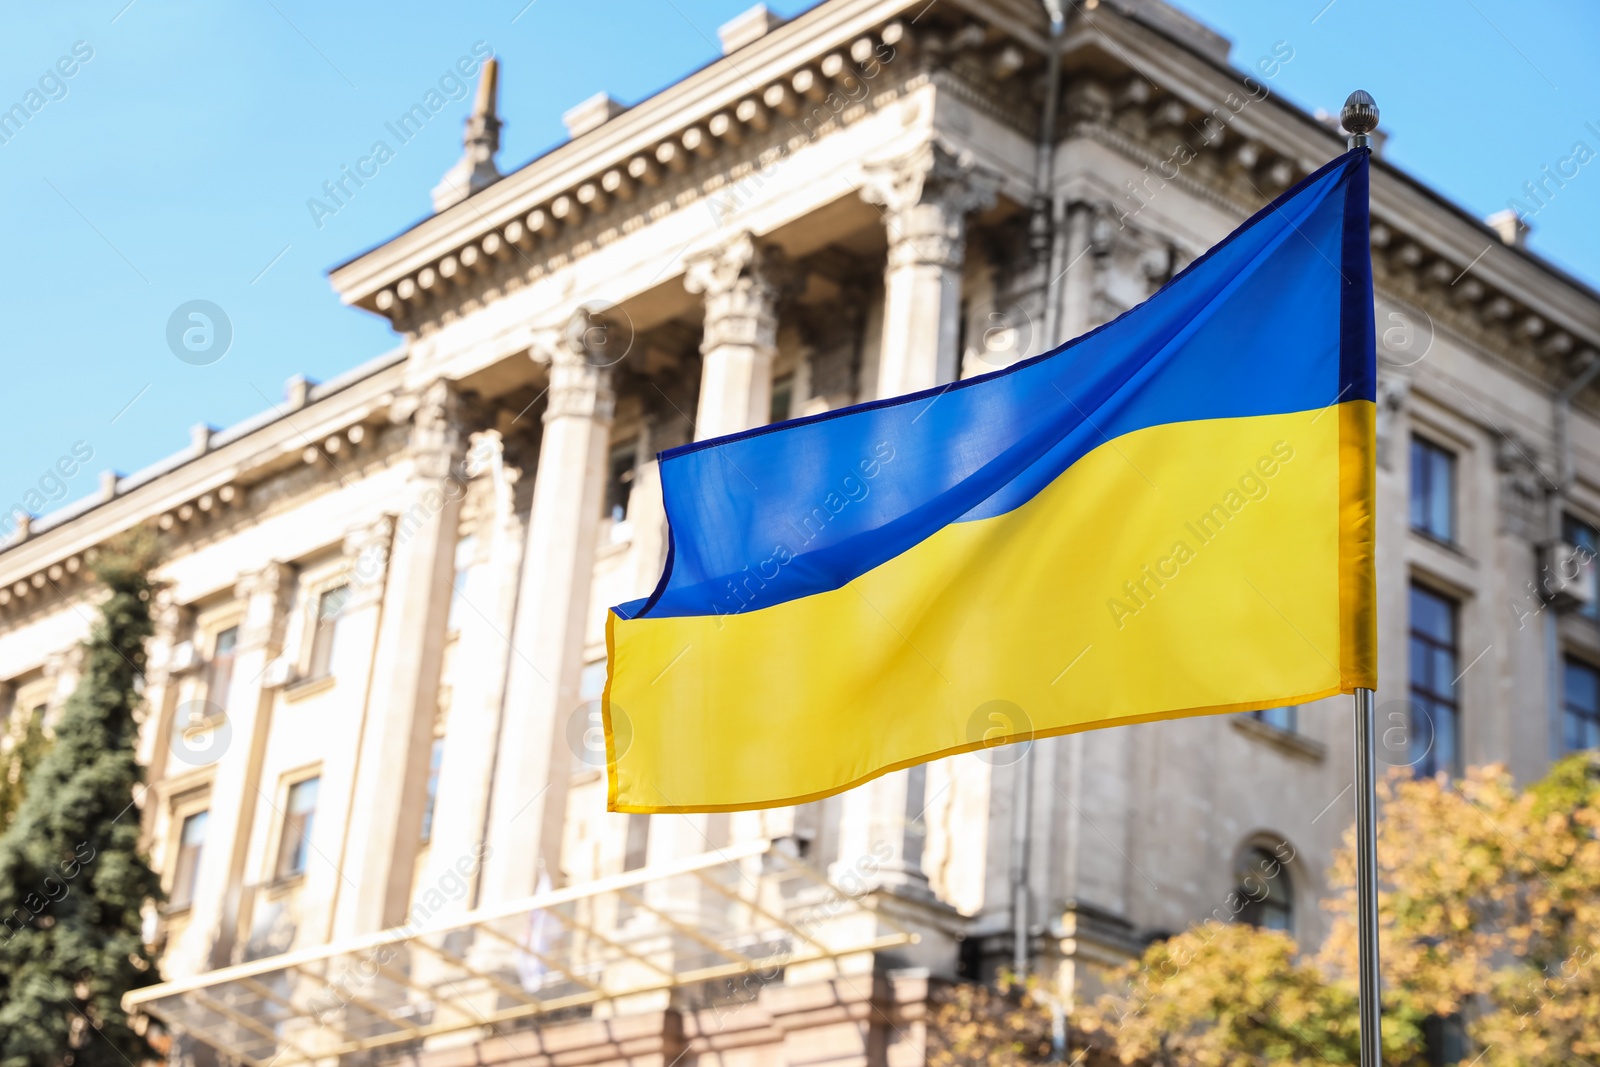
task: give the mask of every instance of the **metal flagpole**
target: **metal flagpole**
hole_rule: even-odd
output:
[[[1355,725],[1357,884],[1360,1049],[1360,1067],[1381,1067],[1381,1022],[1376,831],[1375,715],[1373,690],[1362,688],[1354,692]],[[1341,112],[1341,124],[1349,133],[1348,148],[1372,147],[1371,132],[1377,127],[1380,113],[1372,96],[1359,89],[1349,95]]]
[[[1377,896],[1374,691],[1370,689],[1357,689],[1354,694],[1355,721],[1357,880],[1360,1054],[1360,1067],[1381,1067],[1381,1010]]]

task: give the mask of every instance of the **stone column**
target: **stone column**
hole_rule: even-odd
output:
[[[351,795],[343,866],[354,885],[340,894],[333,930],[340,935],[368,932],[399,924],[406,914],[420,835],[427,766],[438,697],[439,676],[463,486],[458,469],[463,449],[462,402],[451,383],[440,379],[406,401],[415,404],[407,449],[412,474],[398,506],[373,660],[368,708]]]
[[[889,397],[953,381],[957,375],[961,278],[966,236],[966,214],[994,204],[999,179],[978,168],[966,155],[932,140],[903,157],[867,166],[861,190],[863,197],[883,210],[889,243],[885,281],[883,342],[879,362],[877,396]]]
[[[1067,209],[1065,244],[1063,264],[1064,274],[1061,284],[1059,341],[1071,340],[1087,332],[1092,326],[1093,303],[1097,258],[1091,251],[1094,210],[1089,204],[1080,201],[1070,204]]]
[[[566,743],[567,719],[580,706],[579,681],[611,422],[615,404],[609,365],[615,358],[588,341],[607,334],[589,329],[589,316],[580,310],[565,330],[536,336],[532,355],[549,367],[550,383],[521,574],[488,830],[489,853],[482,868],[480,904],[493,904],[533,893],[542,869],[557,886],[560,882],[559,859],[567,786],[574,758]]]
[[[924,813],[926,802],[927,765],[920,765],[889,773],[843,795],[838,856],[832,872],[837,879],[851,875],[874,887],[923,899],[932,899],[932,892],[922,862],[926,833]]]
[[[687,260],[684,286],[692,293],[705,294],[705,320],[702,344],[703,367],[695,431],[697,440],[718,437],[769,422],[779,303],[793,288],[797,273],[777,246],[760,246],[748,231],[720,247]]]

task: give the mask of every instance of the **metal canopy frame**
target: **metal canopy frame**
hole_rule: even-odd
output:
[[[764,840],[476,910],[435,924],[405,927],[261,959],[134,991],[122,1004],[251,1067],[284,1067],[606,1003],[625,997],[754,973],[774,974],[789,965],[913,944],[916,935]]]

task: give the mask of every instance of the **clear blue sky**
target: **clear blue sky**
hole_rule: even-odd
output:
[[[383,134],[383,124],[417,100],[477,41],[487,42],[502,59],[503,168],[509,169],[562,141],[561,111],[600,90],[635,102],[716,56],[716,26],[747,6],[747,0],[527,0],[469,4],[317,4],[306,1],[86,0],[14,10],[0,39],[0,111],[44,82],[51,98],[0,149],[0,201],[7,205],[0,288],[6,399],[0,422],[0,508],[21,500],[62,456],[94,453],[58,495],[70,500],[93,492],[100,469],[131,471],[185,446],[193,423],[229,424],[277,402],[291,373],[323,380],[395,345],[382,320],[338,304],[324,270],[398,232],[429,211],[429,191],[458,155],[466,100],[435,119],[319,230],[305,202]],[[1392,161],[1480,215],[1494,211],[1582,139],[1600,151],[1600,81],[1600,5],[1580,0],[1535,5],[1501,0],[1187,0],[1186,9],[1231,38],[1239,67],[1287,40],[1296,53],[1274,84],[1301,107],[1336,109],[1351,88],[1366,87],[1380,100]],[[1600,282],[1600,166],[1591,162],[1537,217],[1532,246],[1592,284]],[[231,349],[219,362],[195,366],[173,357],[165,336],[174,308],[199,298],[223,307],[233,326]],[[773,9],[791,15],[809,3],[778,2]]]

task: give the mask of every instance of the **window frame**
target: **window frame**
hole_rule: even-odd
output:
[[[458,535],[453,552],[451,586],[446,613],[446,630],[449,635],[459,635],[467,608],[466,591],[474,570],[481,563],[480,542],[476,532],[470,530]]]
[[[282,883],[304,878],[308,871],[320,795],[321,768],[303,771],[283,780],[280,793],[281,805],[278,809],[277,839],[272,868],[272,883]],[[299,825],[292,824],[297,815],[292,808],[296,791],[310,783],[315,783],[311,807]],[[291,859],[291,849],[298,854],[298,863]]]
[[[432,842],[433,825],[437,810],[438,793],[442,772],[442,763],[447,735],[436,733],[430,743],[428,768],[425,780],[425,795],[424,808],[421,816],[419,840],[420,844],[427,845]]]
[[[1563,510],[1561,518],[1562,528],[1562,541],[1576,548],[1584,548],[1592,554],[1600,554],[1600,528],[1583,517],[1569,510]],[[1600,622],[1600,597],[1596,597],[1593,601],[1577,610],[1574,614],[1594,622]]]
[[[209,797],[203,802],[174,812],[173,821],[172,858],[168,889],[168,910],[181,911],[190,908],[195,901],[209,832]],[[202,825],[205,835],[190,853],[185,840],[190,826],[197,819],[205,820]],[[186,857],[193,856],[188,865],[188,879],[185,887]]]
[[[1267,709],[1257,709],[1248,713],[1252,718],[1266,726],[1288,734],[1300,736],[1298,717],[1299,705],[1289,704]],[[1286,725],[1269,718],[1269,714],[1277,712],[1285,712]]]
[[[768,406],[768,425],[790,420],[795,417],[799,399],[798,368],[780,374],[775,372],[772,380]],[[778,398],[786,392],[786,402],[782,414],[778,410]]]
[[[214,715],[226,715],[228,708],[228,695],[231,688],[238,651],[239,640],[242,635],[242,620],[235,619],[208,629],[206,638],[208,651],[203,682],[203,699],[209,711],[214,708]],[[233,646],[228,651],[222,685],[218,685],[220,646],[224,634],[233,633]]]
[[[1600,668],[1591,662],[1568,653],[1563,655],[1561,683],[1561,721],[1560,726],[1561,752],[1570,753],[1600,747]],[[1571,687],[1568,683],[1569,674],[1575,669],[1585,671],[1594,676],[1596,700],[1593,708],[1575,708],[1570,698]],[[1589,735],[1593,740],[1588,744],[1575,744],[1574,720],[1587,722]]]
[[[1437,543],[1455,548],[1460,546],[1460,474],[1461,452],[1445,445],[1435,438],[1424,434],[1412,432],[1408,452],[1408,529]],[[1422,501],[1423,521],[1419,524],[1417,515],[1419,499],[1418,454],[1419,449],[1441,456],[1447,461],[1448,480],[1446,488],[1446,531],[1442,534],[1430,525],[1427,513],[1433,510],[1431,500]],[[1425,464],[1424,471],[1432,470]]]
[[[633,491],[636,485],[640,465],[641,437],[636,432],[625,436],[620,436],[609,442],[606,454],[605,482],[602,500],[602,520],[608,520],[614,525],[627,521]],[[631,454],[630,464],[626,471],[619,472],[618,463],[625,451]],[[612,499],[620,494],[620,501]]]
[[[342,576],[309,587],[305,615],[306,624],[302,681],[312,682],[335,677],[333,657],[336,649],[338,623],[353,594],[351,583]],[[344,590],[344,599],[324,629],[322,608],[325,598]]]
[[[1420,733],[1418,711],[1424,707],[1432,722],[1428,750],[1411,763],[1416,777],[1430,777],[1443,773],[1454,778],[1462,773],[1463,749],[1463,708],[1458,684],[1460,679],[1462,598],[1413,578],[1408,585],[1407,620],[1407,695],[1411,713],[1408,725],[1408,759]],[[1452,673],[1449,693],[1427,687],[1418,678],[1414,666],[1416,646],[1419,642],[1428,647],[1429,655],[1444,651],[1449,653]],[[1419,594],[1435,599],[1445,605],[1449,612],[1451,639],[1447,645],[1434,635],[1418,629],[1413,599]],[[1440,709],[1449,711],[1452,749],[1447,767],[1439,759],[1439,726],[1437,713]]]
[[[159,828],[156,840],[164,843],[157,868],[161,875],[163,888],[167,894],[167,900],[162,907],[163,913],[181,914],[192,906],[194,897],[185,902],[174,899],[181,858],[184,823],[188,818],[202,812],[209,814],[211,806],[211,766],[180,777],[169,779],[153,787],[167,793],[163,803],[165,825]],[[201,867],[197,864],[195,872],[195,887],[199,885]],[[204,862],[203,847],[199,864]]]
[[[1293,937],[1298,915],[1295,896],[1295,884],[1289,870],[1296,852],[1287,842],[1253,839],[1245,843],[1235,858],[1232,876],[1235,892],[1242,903],[1235,920],[1262,929],[1279,931]],[[1268,889],[1264,896],[1255,896],[1248,884],[1251,878],[1259,880]],[[1267,911],[1282,915],[1282,926],[1261,921]],[[1264,860],[1276,867],[1276,871],[1269,875],[1258,860]],[[1289,859],[1280,858],[1283,849],[1289,850]]]

